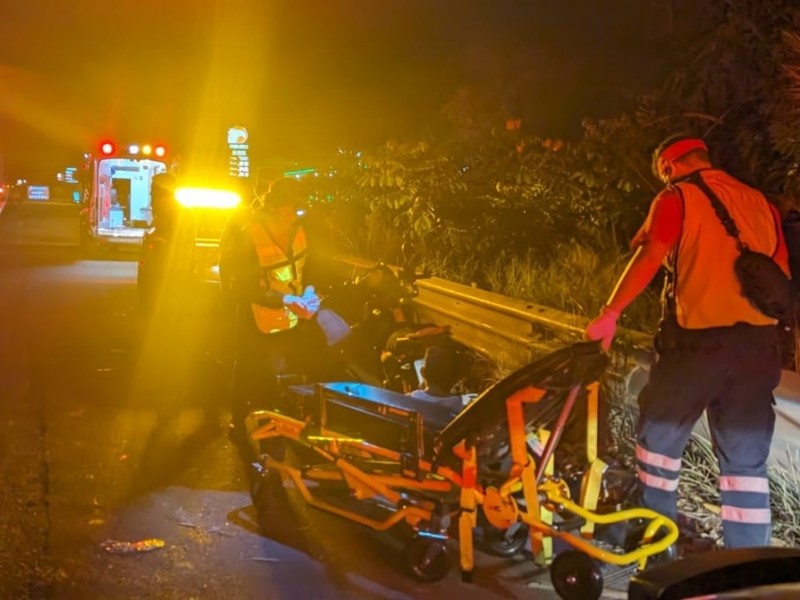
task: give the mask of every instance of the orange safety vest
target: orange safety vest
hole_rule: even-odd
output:
[[[734,240],[726,232],[706,195],[694,184],[683,182],[677,184],[683,199],[683,225],[679,241],[668,259],[670,267],[674,268],[674,297],[678,324],[687,329],[698,329],[730,326],[740,322],[755,325],[772,325],[777,321],[760,312],[743,296],[733,266],[739,253]],[[719,169],[708,169],[700,174],[708,185],[714,190],[739,228],[741,240],[752,249],[774,257],[779,241],[775,220],[764,195]]]
[[[247,229],[256,249],[261,270],[260,284],[263,289],[276,291],[286,295],[301,295],[302,276],[307,252],[307,240],[303,229],[298,223],[293,238],[290,233],[290,248],[288,253],[276,243],[265,227],[260,222],[254,221],[248,225]],[[256,303],[250,303],[257,328],[263,333],[268,334],[291,329],[297,325],[298,317],[286,307],[276,308],[266,307]]]

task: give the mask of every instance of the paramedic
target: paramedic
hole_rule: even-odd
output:
[[[235,441],[245,440],[244,419],[251,410],[274,405],[279,395],[278,375],[289,372],[298,373],[310,358],[301,356],[309,329],[308,324],[318,310],[320,301],[313,287],[305,284],[304,273],[307,251],[306,235],[296,212],[301,199],[298,182],[290,179],[279,179],[261,199],[225,248],[232,294],[236,304],[236,354],[234,370],[231,435]]]
[[[166,305],[182,306],[186,298],[180,297],[186,294],[194,276],[195,224],[191,213],[183,209],[175,197],[177,182],[174,174],[162,173],[154,176],[151,183],[151,202],[153,218],[152,228],[148,230],[143,238],[139,261],[137,277],[137,289],[139,297],[139,308],[144,313],[153,312],[158,302],[162,310]]]
[[[698,185],[685,180],[689,175],[699,175],[724,204],[740,230],[742,241],[754,250],[770,255],[788,274],[788,260],[778,214],[761,193],[711,165],[705,143],[701,139],[675,135],[661,143],[653,155],[653,171],[667,186],[653,201],[648,216],[632,243],[636,251],[600,314],[587,326],[587,338],[601,341],[604,348],[609,349],[622,311],[647,287],[663,263],[668,270],[662,320],[654,342],[658,355],[638,400],[640,411],[636,456],[644,505],[677,520],[677,490],[682,454],[696,420],[706,411],[720,471],[721,509],[725,547],[749,547],[769,545],[771,518],[766,462],[774,429],[773,392],[780,378],[777,322],[756,309],[742,294],[732,266],[739,253],[732,237],[728,236],[709,199]]]

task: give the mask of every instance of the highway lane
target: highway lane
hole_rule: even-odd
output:
[[[14,249],[0,256],[0,476],[6,485],[0,506],[0,598],[383,598],[390,599],[468,596],[472,598],[555,598],[554,593],[527,587],[537,571],[530,561],[496,559],[480,555],[476,584],[462,584],[455,568],[447,579],[434,585],[417,584],[401,572],[398,541],[293,502],[293,514],[278,514],[262,536],[249,499],[247,474],[242,459],[223,433],[204,429],[204,412],[218,407],[220,423],[227,419],[225,400],[230,365],[217,352],[197,352],[190,377],[195,383],[186,396],[147,380],[147,363],[141,356],[145,333],[134,307],[135,261],[84,261],[77,250],[53,248],[38,251]],[[106,539],[133,541],[160,538],[166,547],[139,555],[111,555],[100,547]],[[199,340],[213,339],[213,330],[200,326]]]

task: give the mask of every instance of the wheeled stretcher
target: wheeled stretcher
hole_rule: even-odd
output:
[[[555,588],[564,598],[599,598],[603,580],[593,561],[644,568],[649,558],[667,551],[678,538],[678,527],[666,517],[646,508],[600,509],[607,465],[598,456],[598,382],[608,361],[595,342],[584,342],[548,354],[490,387],[457,415],[435,404],[359,383],[331,383],[291,387],[287,396],[272,409],[255,411],[247,419],[248,434],[259,458],[256,466],[263,484],[254,486],[253,501],[259,510],[270,511],[263,491],[269,478],[295,488],[308,504],[382,532],[404,522],[413,532],[404,554],[408,570],[420,580],[433,581],[445,576],[449,568],[446,543],[451,536],[458,538],[462,578],[470,580],[473,572],[475,531],[492,531],[511,544],[522,535],[537,562],[550,566]],[[577,403],[585,403],[584,441],[586,466],[578,483],[570,485],[557,474],[559,442]],[[595,543],[594,535],[598,527],[635,522],[641,534],[628,550]],[[553,555],[555,539],[575,549],[562,561]]]

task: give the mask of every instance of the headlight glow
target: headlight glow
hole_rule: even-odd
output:
[[[202,188],[191,188],[186,187],[177,189],[175,194],[176,198],[181,205],[185,207],[208,208],[227,209],[234,208],[241,203],[241,197],[235,192],[225,190]]]

